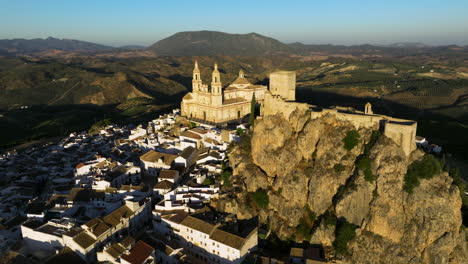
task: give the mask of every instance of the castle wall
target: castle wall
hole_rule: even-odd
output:
[[[288,102],[284,101],[279,95],[272,95],[271,93],[267,92],[265,95],[264,103],[261,109],[261,115],[268,115],[283,114],[285,119],[289,119],[290,114],[297,109],[300,111],[308,111],[310,107],[306,103]]]
[[[378,128],[379,124],[382,119],[380,116],[372,115],[367,115],[356,113],[348,113],[340,112],[336,109],[324,109],[316,112],[312,111],[311,114],[312,119],[318,118],[328,114],[332,115],[339,120],[351,122],[357,129],[362,128]]]
[[[416,144],[415,140],[417,128],[417,124],[415,121],[411,124],[407,124],[395,123],[391,121],[386,122],[384,129],[384,134],[390,138],[402,147],[406,155],[408,155],[416,149]]]
[[[371,129],[379,129],[382,122],[383,124],[383,130],[382,132],[400,146],[401,146],[405,154],[408,155],[417,148],[415,140],[417,127],[417,122],[409,120],[399,119],[381,115],[366,115],[362,112],[350,113],[342,112],[337,109],[323,109],[319,111],[315,111],[311,110],[311,106],[305,103],[287,102],[282,99],[279,95],[273,95],[267,92],[261,112],[262,115],[271,115],[282,114],[285,119],[289,119],[292,112],[296,110],[301,111],[310,111],[311,118],[314,119],[320,118],[326,115],[333,115],[336,119],[352,123],[356,129],[362,128]]]

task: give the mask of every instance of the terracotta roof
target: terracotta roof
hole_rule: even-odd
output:
[[[159,174],[159,178],[162,179],[175,179],[178,175],[178,171],[174,170],[161,170],[161,172]]]
[[[194,128],[188,131],[199,134],[206,134],[207,132],[206,130],[199,128]]]
[[[123,218],[129,218],[133,213],[133,212],[130,208],[125,205],[115,210],[114,211],[103,218],[103,221],[108,224],[112,226],[116,226]]]
[[[124,167],[126,166],[121,165],[119,166],[118,166],[111,172],[106,175],[107,176],[111,179],[114,179],[122,175],[127,173],[127,168]]]
[[[186,159],[187,159],[193,154],[197,151],[196,150],[194,147],[190,146],[186,147],[180,154],[180,156]]]
[[[160,182],[155,185],[153,189],[160,189],[164,190],[171,189],[173,185],[173,183],[167,180],[164,180]]]
[[[131,247],[135,240],[131,236],[127,236],[126,238],[119,242],[115,243],[112,244],[106,251],[108,254],[115,258],[115,259],[120,257],[123,253],[124,254],[127,249]]]
[[[181,210],[174,213],[168,214],[161,216],[161,217],[170,221],[176,223],[180,224],[188,215],[188,213],[182,210]]]
[[[210,239],[211,239],[218,242],[233,248],[240,250],[244,244],[245,243],[245,239],[231,233],[229,233],[219,229],[217,229],[213,231],[214,232],[210,235]]]
[[[183,132],[182,132],[180,136],[182,137],[186,137],[195,139],[199,140],[203,138],[199,135],[193,132],[189,131],[185,131]]]
[[[88,228],[92,228],[92,227],[97,225],[99,223],[100,219],[97,217],[95,218],[94,218],[89,221],[85,224],[84,225]]]
[[[85,164],[83,163],[78,163],[80,164],[76,165],[76,169],[78,169],[85,166]]]
[[[141,240],[140,239],[130,251],[130,254],[126,255],[123,255],[121,258],[128,262],[132,264],[139,264],[144,263],[145,260],[149,258],[154,251],[154,248],[150,246]]]
[[[97,241],[94,239],[85,232],[83,232],[72,239],[80,246],[84,249],[86,249],[92,245]]]
[[[121,185],[119,189],[120,190],[128,191],[133,190],[142,190],[143,188],[143,186],[139,185]]]
[[[168,154],[154,151],[155,150],[151,150],[140,156],[140,158],[141,160],[149,162],[158,162],[161,158],[165,165],[171,165],[173,161],[177,158],[177,155]]]
[[[132,237],[130,236],[128,236],[119,243],[125,247],[128,247],[132,245],[135,241],[136,240]]]
[[[50,258],[45,262],[43,263],[50,264],[66,263],[69,264],[85,264],[86,262],[76,253],[71,249],[69,247],[65,247],[57,254]]]
[[[210,234],[214,227],[214,225],[204,221],[191,216],[187,216],[181,223],[181,225],[197,230],[206,234]]]
[[[83,230],[83,229],[79,227],[75,227],[62,234],[73,238],[74,237],[80,234]]]
[[[98,237],[105,233],[109,230],[110,230],[110,226],[105,223],[100,219],[99,218],[99,222],[89,230],[96,236],[97,237]]]
[[[101,192],[97,192],[97,191],[92,189],[72,188],[71,192],[66,197],[68,201],[79,202],[88,202],[92,199],[98,199],[103,200],[105,197],[105,193]]]
[[[44,223],[41,221],[39,221],[33,218],[34,219],[31,219],[24,223],[22,225],[31,229],[35,229],[43,225]]]
[[[114,244],[112,244],[109,248],[105,250],[109,255],[116,259],[120,257],[126,250],[127,249],[117,243]]]
[[[248,85],[252,84],[245,78],[243,77],[239,77],[232,83],[230,84],[233,85],[233,84],[236,85],[236,84],[241,85]]]

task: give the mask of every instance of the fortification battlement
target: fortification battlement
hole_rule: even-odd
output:
[[[417,127],[417,121],[401,119],[383,115],[374,114],[369,103],[366,106],[366,112],[359,111],[352,108],[337,107],[326,109],[319,108],[316,106],[303,103],[285,101],[282,96],[267,93],[261,110],[261,115],[269,115],[282,114],[284,118],[289,120],[292,113],[296,111],[302,112],[309,111],[312,119],[320,118],[326,115],[331,115],[340,120],[350,122],[357,129],[363,128],[372,129],[379,129],[385,135],[390,138],[399,145],[407,156],[416,149],[416,144],[415,140]]]

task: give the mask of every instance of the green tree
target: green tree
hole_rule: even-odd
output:
[[[344,139],[343,138],[344,147],[345,149],[350,150],[354,148],[358,143],[359,137],[359,133],[355,130],[352,130],[348,131]]]
[[[356,226],[352,224],[347,222],[343,219],[337,223],[337,224],[335,232],[335,240],[333,244],[337,254],[342,255],[348,253],[347,244],[349,241],[353,239],[356,235],[355,230],[356,230]]]
[[[258,189],[256,192],[250,193],[249,194],[250,197],[255,203],[259,208],[267,208],[269,203],[269,199],[268,195],[266,191],[262,189]]]
[[[256,104],[255,93],[253,93],[251,103],[251,112],[249,118],[249,123],[252,127],[254,126],[255,116]]]
[[[435,175],[441,172],[442,170],[440,163],[433,155],[425,155],[422,160],[415,161],[408,166],[407,172],[404,178],[404,184],[403,189],[408,193],[413,193],[413,189],[420,185],[420,179],[430,179]]]

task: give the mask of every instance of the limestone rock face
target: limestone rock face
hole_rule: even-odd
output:
[[[452,184],[452,178],[445,172],[430,179],[423,179],[410,195],[403,190],[404,178],[409,164],[422,158],[423,152],[416,150],[408,158],[401,148],[382,134],[366,154],[371,161],[370,169],[375,177],[373,181],[366,180],[363,172],[354,165],[362,156],[372,134],[378,127],[356,129],[350,121],[338,120],[329,114],[313,120],[306,111],[296,109],[287,117],[281,114],[265,116],[256,120],[254,130],[251,134],[250,148],[235,147],[229,154],[230,164],[233,168],[234,191],[213,201],[213,205],[219,210],[237,214],[240,218],[258,215],[261,222],[265,224],[282,239],[301,238],[297,236],[297,228],[307,206],[317,217],[311,231],[311,243],[318,243],[330,247],[335,239],[334,226],[324,224],[324,214],[333,213],[339,219],[344,219],[358,227],[355,238],[348,243],[349,254],[343,257],[343,263],[466,263],[467,250],[465,232],[461,228],[461,201],[458,187]],[[248,194],[263,188],[268,194],[269,202],[266,208],[257,207]],[[343,140],[349,130],[358,130],[359,142],[350,151],[344,148]]]

